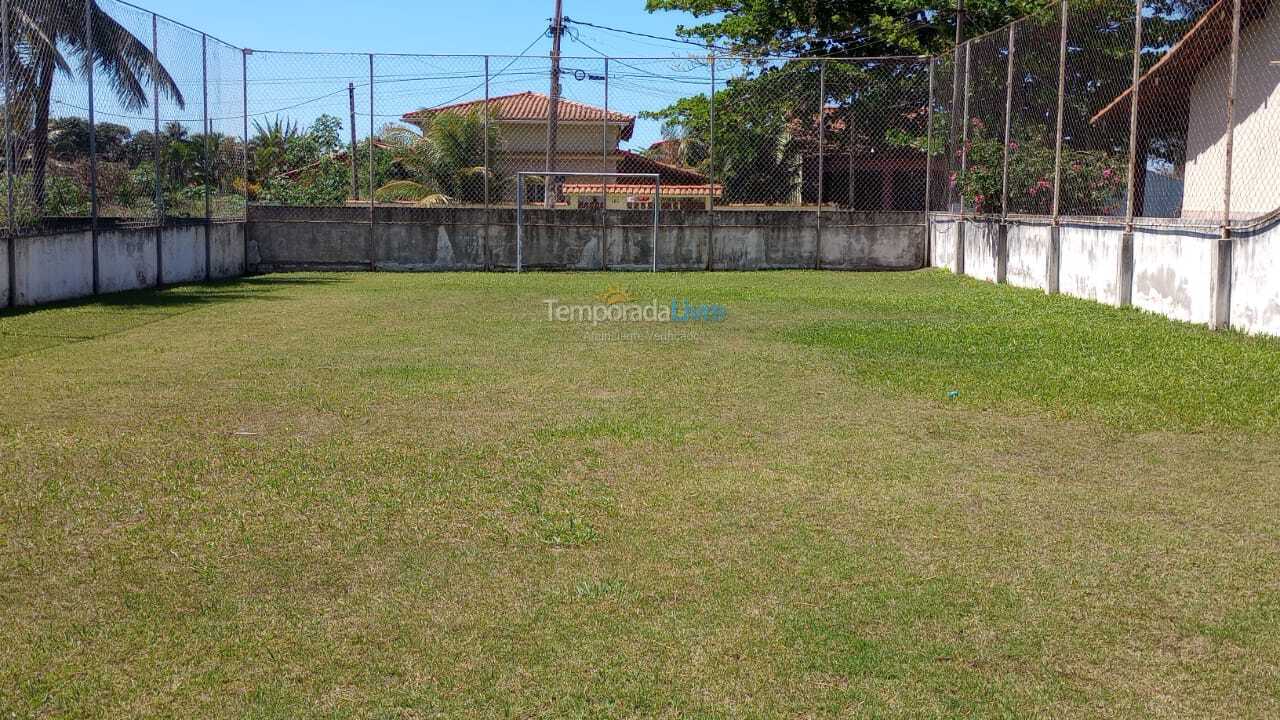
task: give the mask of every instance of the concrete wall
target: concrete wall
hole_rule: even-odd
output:
[[[1232,327],[1250,333],[1262,333],[1280,336],[1280,221],[1273,220],[1257,227],[1236,231],[1232,246],[1232,280],[1230,310],[1230,323]]]
[[[1214,247],[1221,234],[1217,232],[1175,226],[1171,227],[1137,227],[1134,232],[1133,247],[1134,269],[1132,300],[1134,306],[1178,320],[1206,324],[1211,321],[1213,309],[1212,267]]]
[[[1061,293],[1113,305],[1127,304],[1176,320],[1280,336],[1280,214],[1265,222],[1235,229],[1231,240],[1222,240],[1219,230],[1178,220],[1147,220],[1135,227],[1129,239],[1120,224],[1063,220],[1057,235],[1048,219],[1014,218],[1009,221],[1004,249],[1007,284],[1048,291]],[[999,235],[999,221],[966,220],[964,274],[989,280],[1002,258],[989,256],[990,248],[1002,249],[989,239]],[[931,216],[932,266],[955,270],[955,233],[960,221],[953,214],[941,213]]]
[[[33,305],[90,295],[93,291],[93,252],[92,235],[88,230],[60,234],[17,239],[15,249],[15,305]]]
[[[206,228],[202,225],[176,227],[112,227],[100,229],[97,235],[97,293],[104,294],[157,286],[158,263],[163,266],[163,284],[205,280]],[[74,231],[14,239],[14,295],[16,305],[27,306],[94,295],[94,240],[91,231]],[[210,265],[213,278],[237,277],[243,273],[245,240],[244,223],[220,223],[208,228]],[[0,307],[7,305],[9,294],[9,275],[5,242],[0,240]]]
[[[965,220],[964,249],[964,274],[990,282],[997,281],[998,257],[998,244],[1001,225],[999,221],[983,220]]]
[[[489,268],[510,269],[516,266],[516,212],[512,209],[379,207],[371,228],[368,208],[280,208],[252,207],[247,230],[249,269],[260,272],[306,269],[457,270]],[[925,265],[925,233],[920,213],[872,213],[824,212],[820,227],[816,213],[781,210],[662,211],[658,237],[658,268],[663,270],[805,268],[912,270]],[[520,262],[530,269],[649,269],[653,262],[653,226],[647,211],[526,208]]]
[[[1105,224],[1069,223],[1064,221],[1061,225],[1060,240],[1060,262],[1059,289],[1063,294],[1113,305],[1120,305],[1118,274],[1123,230],[1120,226]]]
[[[105,293],[117,292],[156,285],[156,246],[157,236],[154,228],[134,229],[117,229],[100,232],[98,240],[99,266],[99,291]]]
[[[1052,229],[1050,224],[1031,221],[1018,221],[1009,225],[1007,240],[1007,282],[1014,286],[1048,291],[1050,288],[1048,276],[1050,255],[1052,246]]]

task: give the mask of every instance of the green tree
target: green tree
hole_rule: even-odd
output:
[[[34,106],[34,115],[31,119],[32,195],[35,206],[42,211],[46,205],[46,178],[49,155],[50,106],[54,77],[59,74],[83,77],[86,67],[92,67],[109,80],[109,87],[125,110],[137,113],[147,107],[153,83],[180,107],[184,106],[184,98],[170,74],[152,54],[147,44],[138,39],[98,6],[96,0],[12,0],[7,3],[12,39],[9,58],[13,104],[21,108],[25,104]],[[86,38],[84,34],[86,10],[92,15],[93,38]]]
[[[388,201],[413,201],[424,204],[437,204],[455,202],[478,203],[483,201],[486,166],[484,153],[485,143],[485,121],[482,111],[474,110],[466,113],[449,112],[433,115],[421,134],[403,126],[390,126],[380,136],[402,176],[378,188],[376,198]],[[490,151],[489,167],[493,167],[502,149],[496,123],[489,123],[488,144]]]

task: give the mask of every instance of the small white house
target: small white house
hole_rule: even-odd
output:
[[[1220,0],[1203,14],[1192,29],[1143,76],[1139,91],[1141,164],[1146,165],[1146,145],[1152,137],[1182,134],[1186,142],[1185,163],[1179,173],[1183,179],[1181,218],[1217,222],[1223,218],[1226,158],[1226,112],[1229,81],[1233,0]],[[1241,38],[1236,96],[1232,181],[1231,214],[1234,219],[1254,218],[1280,210],[1280,63],[1280,4],[1264,0],[1243,0]],[[1130,89],[1093,117],[1093,122],[1128,122]]]

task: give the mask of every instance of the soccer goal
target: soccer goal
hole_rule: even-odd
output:
[[[662,200],[661,177],[656,173],[610,173],[565,171],[554,173],[521,171],[516,173],[516,271],[521,272],[524,266],[526,233],[525,228],[526,209],[539,208],[553,211],[557,208],[588,209],[601,209],[606,222],[602,229],[599,247],[600,257],[605,258],[608,233],[607,220],[609,210],[649,211],[652,223],[651,234],[652,255],[650,265],[652,272],[656,272],[658,265],[658,233]],[[540,186],[541,193],[531,193],[535,185]]]

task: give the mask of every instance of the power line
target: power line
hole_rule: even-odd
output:
[[[623,34],[669,42],[685,44],[701,48],[732,52],[732,49],[719,46],[709,43],[701,43],[687,39],[666,37],[601,25],[566,17],[562,19],[565,22]]]

